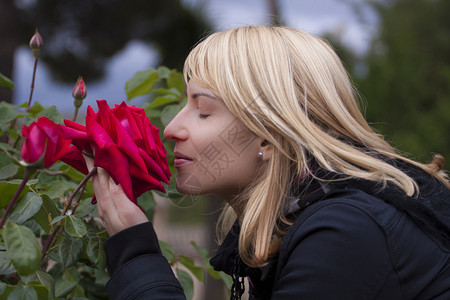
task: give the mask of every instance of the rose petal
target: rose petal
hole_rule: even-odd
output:
[[[164,182],[169,185],[169,179],[165,172],[161,169],[161,164],[156,163],[154,159],[150,156],[149,156],[144,150],[140,149],[140,154],[144,160],[146,164],[148,173],[152,175],[159,180]]]
[[[39,127],[49,139],[50,141],[56,145],[58,144],[58,140],[60,139],[60,131],[58,125],[46,117],[44,116],[42,117],[41,117],[37,120],[37,124]]]
[[[77,146],[77,148],[88,153],[91,153],[91,148],[90,144],[94,141],[88,136],[86,132],[80,131],[73,128],[61,125],[60,124],[60,128],[63,134],[65,139],[71,139],[73,145]]]
[[[82,152],[75,146],[71,146],[71,147],[67,149],[64,155],[62,156],[61,161],[71,166],[77,170],[85,174],[88,174],[88,170],[84,159],[82,155]]]
[[[135,144],[132,138],[128,134],[128,132],[124,129],[122,125],[116,117],[113,114],[111,118],[114,127],[117,134],[118,139],[117,144],[120,150],[126,154],[130,158],[130,162],[137,165],[139,168],[146,169],[145,162],[139,154],[139,148]]]
[[[132,201],[133,197],[132,184],[129,172],[129,164],[127,159],[124,154],[121,153],[116,145],[114,144],[108,147],[102,148],[95,147],[95,152],[94,165],[104,168],[110,175],[116,184],[120,184],[128,198]]]
[[[21,149],[21,156],[23,160],[29,163],[33,163],[37,161],[44,154],[47,137],[41,130],[36,123],[32,123],[26,131],[27,135],[24,140],[24,143]]]
[[[45,167],[49,167],[62,158],[70,147],[71,143],[71,140],[63,139],[61,139],[56,151],[53,156],[48,158],[48,160],[46,156],[46,163]],[[48,162],[48,166],[47,164]]]
[[[131,178],[136,179],[134,178],[141,180],[143,185],[145,186],[158,187],[158,191],[159,190],[164,187],[163,186],[160,181],[156,179],[148,174],[146,174],[140,169],[133,165],[131,165],[130,168],[130,172]]]
[[[68,127],[73,129],[77,131],[86,132],[86,127],[73,121],[66,119],[64,120],[64,124]]]
[[[86,123],[87,133],[88,135],[94,142],[96,144],[101,148],[105,148],[114,145],[114,141],[111,138],[106,130],[95,120],[94,116],[86,116]]]
[[[101,126],[109,135],[114,142],[116,141],[117,135],[117,134],[114,129],[113,123],[111,118],[112,116],[111,110],[109,106],[106,101],[107,100],[97,100],[98,107],[99,109],[97,115],[97,121]]]

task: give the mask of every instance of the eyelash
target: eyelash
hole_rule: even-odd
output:
[[[199,114],[199,118],[202,119],[206,119],[209,115]]]

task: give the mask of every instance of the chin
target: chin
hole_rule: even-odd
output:
[[[179,193],[183,194],[184,195],[202,195],[206,194],[206,192],[201,183],[199,179],[193,175],[185,175],[183,176],[178,176],[176,182],[176,187]]]

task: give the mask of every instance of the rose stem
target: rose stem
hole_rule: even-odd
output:
[[[67,202],[67,204],[61,214],[61,216],[65,215],[70,207],[73,199],[79,190],[82,189],[81,194],[78,200],[78,203],[81,199],[81,196],[84,191],[85,185],[86,185],[88,180],[94,175],[95,175],[97,171],[97,167],[94,167],[85,177],[71,194]],[[59,221],[55,227],[51,232],[48,237],[48,238],[42,251],[43,256],[47,254],[46,253],[51,246],[54,240],[54,238],[56,234],[60,228],[63,221]]]
[[[27,113],[30,109],[31,102],[34,89],[35,77],[37,67],[38,59],[39,58],[35,57],[35,61],[34,66],[32,80],[30,94],[29,100],[27,106],[27,111],[26,109]]]
[[[24,173],[24,177],[19,187],[16,191],[14,195],[8,205],[0,221],[0,229],[4,227],[3,226],[5,222],[7,217],[11,211],[13,206],[17,200],[21,192],[25,186],[28,180],[28,170],[29,169],[25,168]]]
[[[75,110],[73,118],[74,123],[76,120],[79,108],[78,106]]]

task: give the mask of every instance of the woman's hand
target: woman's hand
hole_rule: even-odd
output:
[[[120,185],[116,185],[107,172],[102,167],[97,167],[97,174],[92,177],[91,179],[96,197],[98,212],[103,224],[106,228],[110,235],[114,234],[129,227],[143,223],[148,221],[147,217],[140,208],[128,199]],[[94,167],[94,160],[91,158],[83,155],[88,169],[90,172]]]

